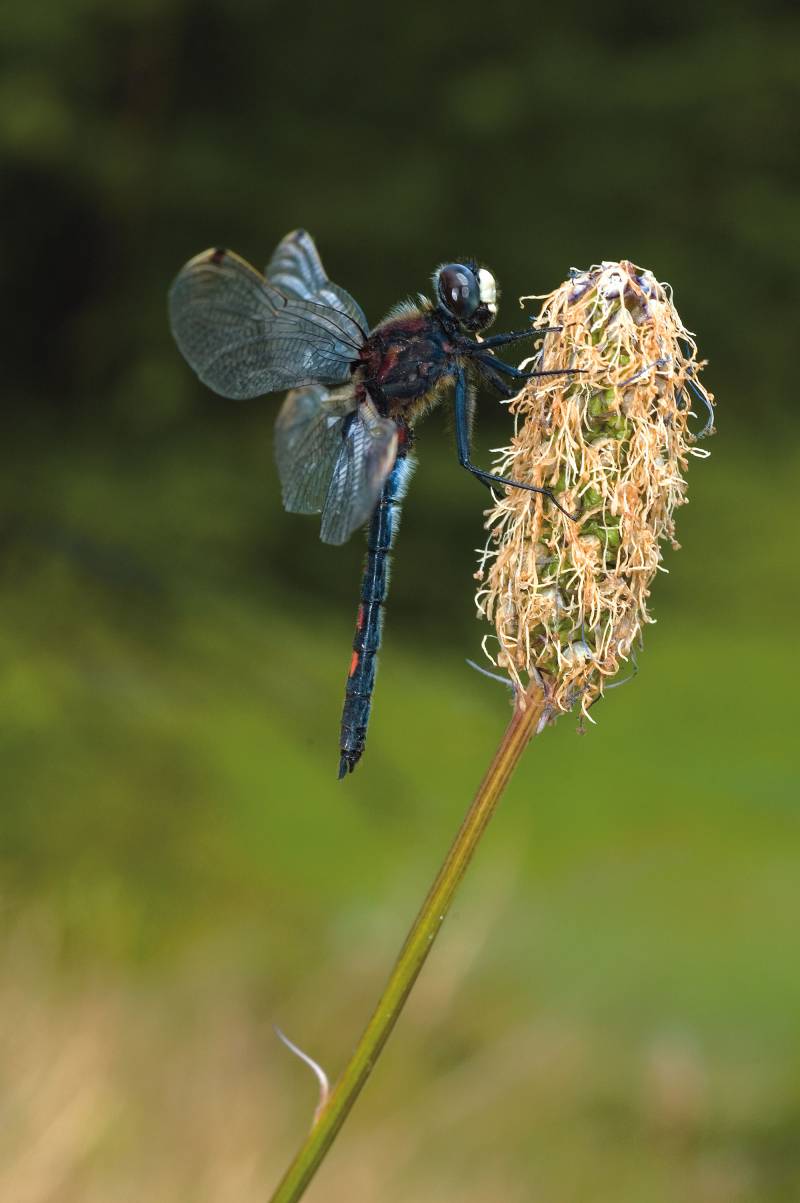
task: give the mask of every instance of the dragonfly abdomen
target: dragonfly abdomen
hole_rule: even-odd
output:
[[[399,521],[400,507],[414,463],[402,447],[394,466],[386,480],[368,528],[368,544],[350,666],[347,681],[341,727],[339,779],[352,771],[364,751],[382,630],[383,608],[388,587],[390,556]]]

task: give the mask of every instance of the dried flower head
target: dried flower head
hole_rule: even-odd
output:
[[[628,659],[645,623],[653,621],[647,608],[651,582],[662,561],[661,541],[674,541],[674,509],[686,501],[685,473],[689,455],[704,456],[689,429],[692,396],[704,404],[709,418],[699,438],[713,430],[713,399],[700,384],[696,344],[674,308],[671,289],[630,262],[608,262],[577,273],[544,299],[537,325],[562,328],[546,336],[531,365],[536,369],[580,369],[577,374],[532,378],[510,403],[516,430],[510,447],[502,450],[493,471],[551,489],[572,519],[543,495],[511,488],[487,514],[489,537],[480,562],[477,610],[494,623],[501,650],[493,658],[522,687],[531,679],[543,682],[552,714],[579,706],[584,714]]]

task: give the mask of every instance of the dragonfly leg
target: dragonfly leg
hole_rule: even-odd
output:
[[[514,379],[520,380],[559,375],[580,374],[581,369],[560,369],[528,372],[513,366],[491,355],[482,355],[478,354],[475,358],[482,368],[490,367],[494,368],[496,372],[500,372]]]
[[[477,357],[477,366],[482,378],[494,388],[503,398],[508,399],[516,395],[519,390],[519,386],[513,385],[503,378],[497,367],[497,363],[493,356]]]
[[[473,344],[477,350],[503,346],[522,339],[541,336],[551,333],[557,333],[561,331],[562,327],[537,328],[532,326],[525,330],[493,335]]]
[[[541,494],[545,496],[563,513],[573,521],[577,521],[580,515],[571,513],[562,506],[550,489],[519,481],[486,471],[473,464],[471,460],[470,435],[470,418],[467,385],[463,365],[457,364],[455,376],[455,423],[458,458],[460,465],[491,489],[492,485],[503,485]]]
[[[503,398],[512,398],[518,391],[519,386],[513,386],[503,379],[502,373],[509,375],[513,380],[528,379],[534,377],[564,374],[562,370],[550,372],[527,373],[514,368],[492,356],[488,355],[476,357],[477,366],[483,378],[494,387]]]
[[[696,437],[701,440],[713,432],[715,416],[714,410],[706,396],[692,380],[691,376],[687,376],[687,383],[690,390],[706,409],[708,417],[706,422],[702,430]]]

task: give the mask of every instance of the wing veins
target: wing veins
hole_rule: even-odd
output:
[[[301,305],[309,307],[309,311],[330,322],[334,329],[341,337],[341,341],[347,342],[358,352],[362,346],[352,341],[352,337],[347,333],[345,327],[337,324],[330,315],[334,314],[339,316],[340,312],[333,307],[319,301],[309,302],[304,299],[291,297],[267,280],[264,281],[284,298],[286,305],[279,310],[275,310],[276,318],[288,305],[295,306]],[[340,315],[355,326],[366,340],[367,334],[362,328],[359,323],[345,314]]]

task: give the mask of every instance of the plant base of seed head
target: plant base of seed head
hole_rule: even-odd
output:
[[[685,475],[689,455],[705,457],[695,440],[713,431],[713,397],[701,385],[697,346],[675,310],[670,287],[630,262],[608,262],[577,272],[543,300],[537,325],[562,328],[546,336],[531,365],[537,370],[579,369],[578,374],[532,378],[509,404],[515,419],[515,436],[492,467],[494,472],[552,490],[565,509],[579,515],[574,522],[542,495],[512,488],[497,500],[487,516],[488,539],[479,564],[478,612],[494,624],[500,651],[489,658],[509,672],[521,695],[531,680],[543,684],[551,717],[579,706],[584,715],[628,660],[645,624],[653,621],[648,608],[651,583],[661,564],[664,541],[675,547],[674,511],[687,501]],[[699,436],[690,431],[692,398],[702,402],[710,419]]]

